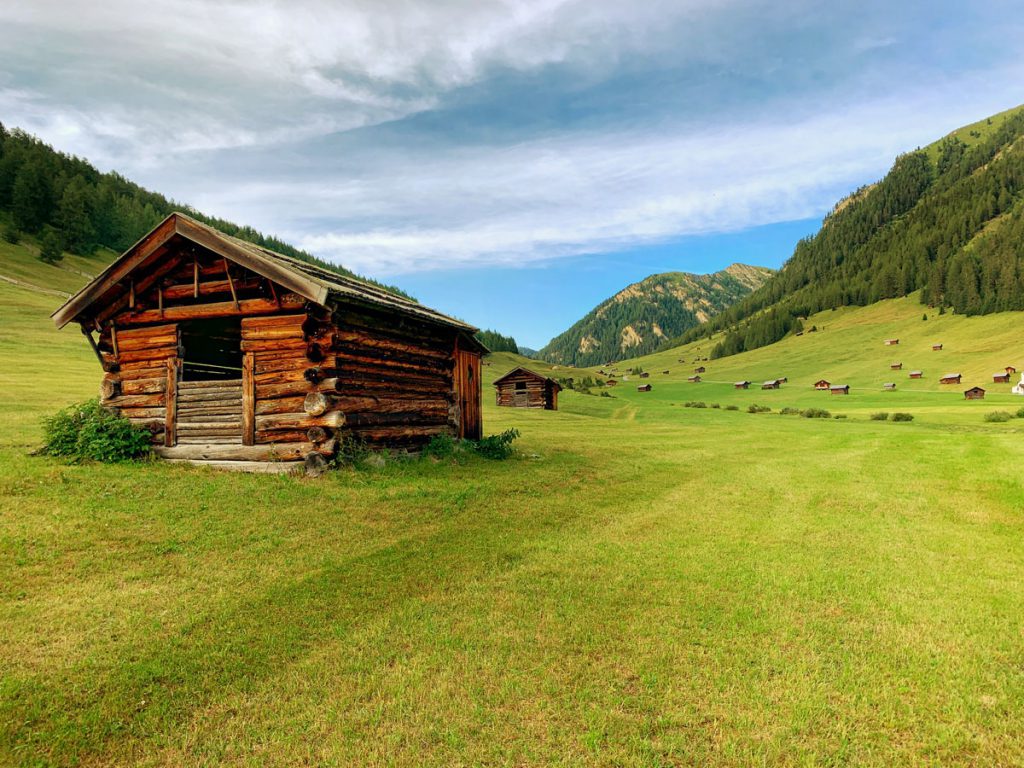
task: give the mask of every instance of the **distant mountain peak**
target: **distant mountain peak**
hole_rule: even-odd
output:
[[[600,304],[568,330],[554,339],[537,354],[552,362],[582,366],[596,365],[609,360],[641,355],[652,351],[691,328],[703,323],[764,283],[774,272],[767,268],[735,263],[717,272],[706,274],[671,272],[656,274],[627,286]]]

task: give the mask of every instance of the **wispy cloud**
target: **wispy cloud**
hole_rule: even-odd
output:
[[[285,236],[316,253],[381,277],[454,266],[524,264],[817,215],[841,194],[884,170],[896,153],[970,120],[1022,100],[1019,22],[996,3],[989,11],[959,7],[953,24],[934,3],[892,5],[878,0],[824,7],[809,0],[660,0],[628,5],[616,0],[158,0],[116,0],[88,5],[61,0],[0,5],[0,45],[6,65],[0,77],[0,118],[198,207]],[[949,40],[957,40],[956,57],[947,54]]]

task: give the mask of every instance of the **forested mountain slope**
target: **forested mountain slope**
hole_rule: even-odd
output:
[[[541,358],[557,363],[584,366],[596,365],[609,360],[646,354],[660,347],[668,340],[706,321],[762,284],[773,273],[769,269],[739,264],[734,264],[714,274],[699,275],[681,272],[673,272],[654,275],[629,286],[598,306],[539,352]]]
[[[265,235],[252,228],[209,216],[137,185],[116,173],[101,173],[85,160],[58,152],[38,139],[19,129],[8,130],[0,123],[0,217],[5,223],[3,234],[5,240],[12,244],[27,236],[39,243],[43,260],[59,261],[64,251],[86,257],[104,247],[122,253],[174,210],[180,210],[226,233],[280,253],[314,263],[321,267],[349,277],[359,277],[343,267],[321,260],[274,237]],[[392,286],[381,286],[400,294],[407,295]]]
[[[683,343],[722,331],[727,332],[711,353],[719,357],[770,344],[801,328],[801,319],[821,310],[847,305],[863,305],[920,291],[922,303],[947,311],[972,315],[1024,308],[1024,108],[1017,108],[963,129],[930,146],[899,156],[885,179],[861,189],[837,205],[816,235],[800,242],[784,268],[753,293],[702,326],[683,334],[677,341]]]

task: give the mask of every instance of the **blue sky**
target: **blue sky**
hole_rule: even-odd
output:
[[[0,5],[0,120],[211,214],[252,225],[365,274],[402,285],[430,305],[538,346],[625,284],[661,270],[712,271],[737,261],[777,267],[841,196],[883,175],[897,153],[924,144],[967,122],[1024,102],[1024,18],[1018,2],[860,2],[651,0],[633,4],[612,0],[113,0],[102,3],[35,0]]]

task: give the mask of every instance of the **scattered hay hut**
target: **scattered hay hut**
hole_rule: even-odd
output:
[[[943,350],[943,345],[942,343],[932,344],[932,351],[939,351]]]
[[[761,390],[767,390],[780,389],[782,382],[778,379],[774,379],[762,383]]]
[[[644,371],[646,372],[641,372],[639,375],[640,378],[643,379],[649,378],[650,374],[651,373]]]
[[[831,383],[827,380],[822,379],[815,382],[814,387],[816,390],[823,391],[828,390],[831,385]]]
[[[341,438],[353,438],[375,448],[417,449],[439,433],[474,439],[481,437],[481,355],[487,350],[473,338],[476,329],[383,289],[224,234],[181,213],[172,213],[53,314],[57,328],[78,322],[103,366],[101,403],[151,431],[158,456],[174,460],[220,462],[306,461],[312,465],[334,454]]]
[[[637,392],[652,392],[652,384],[643,384],[637,386]]]
[[[919,370],[912,370],[909,374],[909,379],[923,379],[923,371]]]
[[[958,373],[947,373],[940,378],[940,384],[961,384],[962,374]]]
[[[963,392],[966,400],[980,400],[985,398],[985,390],[979,386],[975,386]]]
[[[617,386],[619,382],[615,379],[608,379],[605,383],[607,387],[612,387]]]
[[[993,383],[1010,383],[1010,373],[1005,372],[993,374]]]
[[[883,384],[883,390],[888,391],[896,391],[896,382],[887,382]]]
[[[496,390],[496,404],[500,407],[509,407],[554,410],[558,410],[558,394],[563,388],[554,380],[519,366],[493,382]]]
[[[663,375],[668,375],[670,374],[670,370],[664,370],[663,373]]]
[[[885,341],[885,345],[890,346],[894,346],[899,344],[899,339],[897,338],[893,338],[891,339],[886,339]]]
[[[894,362],[890,364],[890,369],[893,370],[902,370],[903,366],[902,362]]]
[[[848,395],[850,390],[850,386],[845,384],[834,384],[829,387],[829,390],[832,395]]]
[[[699,374],[705,373],[706,371],[706,367],[702,366],[700,366],[694,369],[694,373]]]
[[[695,383],[700,383],[702,380],[702,376],[695,374],[688,377],[688,382]]]
[[[1004,370],[1007,374],[1011,374],[1012,375],[1017,373],[1017,371],[1016,367],[1012,366],[1006,366]]]
[[[736,382],[734,384],[734,389],[741,389],[745,390],[749,388],[750,382],[746,380],[742,381]]]

